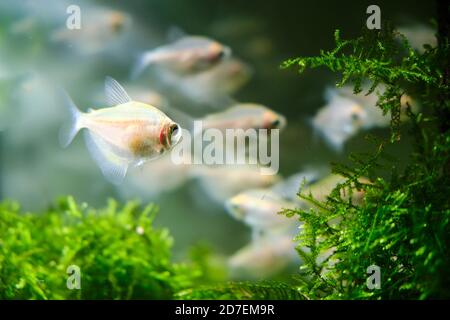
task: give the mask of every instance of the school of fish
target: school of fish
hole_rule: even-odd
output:
[[[163,41],[144,41],[153,38],[146,33],[132,36],[132,30],[143,30],[128,13],[92,5],[85,23],[86,27],[76,34],[64,27],[54,28],[50,34],[49,45],[67,49],[74,48],[82,59],[104,54],[110,55],[114,60],[127,59],[129,70],[116,80],[106,74],[99,80],[104,86],[104,95],[86,96],[93,104],[105,107],[78,108],[70,96],[71,87],[60,88],[57,96],[67,115],[59,133],[60,144],[69,151],[72,142],[82,131],[86,147],[99,172],[122,194],[128,197],[138,195],[147,200],[154,199],[163,194],[169,194],[187,183],[193,183],[202,195],[249,229],[249,243],[228,258],[227,263],[231,277],[241,279],[264,279],[300,262],[294,238],[303,224],[295,217],[287,218],[281,211],[295,208],[312,209],[314,205],[296,196],[299,192],[310,194],[319,201],[324,201],[337,184],[346,181],[344,177],[329,173],[329,169],[312,166],[284,178],[281,174],[262,175],[259,170],[261,163],[238,165],[174,164],[171,158],[171,151],[182,142],[184,133],[192,131],[194,121],[202,121],[203,130],[216,129],[224,133],[226,129],[280,130],[282,134],[289,126],[287,117],[278,111],[276,106],[270,107],[259,101],[240,101],[235,97],[250,81],[256,70],[250,61],[242,61],[228,45],[206,35],[191,35],[173,27]],[[339,88],[325,87],[323,97],[325,102],[308,121],[308,128],[335,153],[344,153],[347,143],[361,132],[390,126],[390,114],[384,114],[375,106],[377,95],[384,92],[382,85],[371,95],[354,94],[352,88],[346,86]],[[35,91],[48,90],[46,79],[35,75],[24,80],[19,78],[18,94],[25,105],[33,102],[29,97]],[[15,22],[9,31],[13,35],[22,35],[46,21],[55,25],[61,25],[60,21],[52,21],[50,13]],[[400,31],[410,38],[415,49],[422,50],[416,43],[431,42],[429,29],[421,25],[413,27],[403,27]],[[251,53],[267,56],[272,48],[270,40],[255,36],[245,45]],[[226,22],[213,26],[217,36],[230,31],[245,38],[236,22],[233,30]],[[413,98],[405,95],[401,99],[402,114],[401,121],[407,121],[406,110],[409,106],[416,111],[419,107]],[[364,193],[353,189],[351,200],[356,206],[364,201]],[[24,125],[39,125],[38,117],[43,113],[25,113],[29,118]],[[128,44],[139,41],[142,51],[134,55],[127,52]],[[9,68],[0,61],[0,81],[5,76],[11,77]],[[245,21],[250,30],[261,28],[258,24]],[[88,74],[94,65],[87,63],[81,73]],[[0,131],[9,124],[0,118]],[[75,158],[69,166],[75,166],[79,158]],[[370,183],[368,179],[362,177],[361,182]],[[32,10],[24,5],[20,10]]]

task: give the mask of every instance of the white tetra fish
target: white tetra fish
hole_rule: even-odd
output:
[[[299,257],[295,249],[296,245],[292,235],[288,234],[273,237],[264,237],[252,242],[238,251],[228,259],[228,264],[233,278],[261,279],[273,276],[287,267],[291,264],[299,262]]]
[[[227,47],[214,40],[200,36],[184,36],[169,44],[161,46],[145,53],[141,56],[132,71],[131,77],[135,78],[141,74],[149,65],[156,65],[170,71],[175,74],[182,75],[192,74],[207,70],[230,56],[231,50]]]
[[[329,89],[330,94],[336,94],[351,99],[360,105],[365,109],[367,116],[363,125],[364,129],[369,129],[377,127],[389,127],[391,120],[391,112],[384,114],[380,107],[376,105],[379,98],[378,95],[384,93],[386,89],[384,85],[379,85],[375,92],[368,95],[362,93],[358,94],[354,94],[353,87],[347,86],[337,89]],[[412,112],[417,112],[419,108],[418,102],[414,100],[408,94],[402,94],[400,101],[401,109],[400,120],[405,121],[409,119],[406,113],[407,108],[410,107]],[[369,89],[368,85],[363,87],[363,91],[367,92]]]
[[[250,66],[249,66],[239,59],[234,58],[225,60],[212,69],[196,77],[196,81],[198,81],[198,86],[203,84],[208,86],[209,91],[216,91],[225,94],[232,94],[239,90],[244,85],[248,82],[253,72]]]
[[[266,188],[271,186],[278,182],[280,178],[278,175],[261,175],[259,168],[257,166],[247,165],[241,165],[231,166],[229,165],[213,166],[202,165],[193,167],[190,174],[199,181],[201,187],[208,196],[213,200],[222,205],[229,198],[247,189],[260,188]]]
[[[230,215],[237,219],[242,221],[250,227],[257,233],[270,233],[272,234],[298,227],[299,223],[297,219],[290,218],[278,213],[284,209],[292,209],[301,204],[298,199],[297,194],[303,183],[307,185],[315,181],[322,173],[323,169],[313,169],[298,173],[284,180],[279,182],[271,188],[246,190],[227,200],[225,207]]]
[[[178,87],[181,94],[194,102],[202,104],[206,104],[220,107],[230,105],[233,101],[230,95],[234,94],[238,90],[247,83],[251,76],[252,72],[251,68],[241,61],[234,58],[226,59],[209,70],[187,77],[172,77],[171,82],[174,87]]]
[[[222,111],[211,113],[199,118],[194,118],[182,111],[172,108],[166,108],[168,114],[170,114],[185,128],[190,131],[194,130],[195,122],[201,122],[201,126],[202,130],[211,129],[217,129],[225,133],[227,129],[240,129],[244,130],[251,129],[266,129],[268,130],[275,129],[283,130],[288,122],[284,116],[263,105],[254,103],[238,103]]]
[[[201,119],[203,128],[213,128],[225,130],[226,129],[274,129],[283,129],[286,125],[286,118],[282,115],[262,105],[253,103],[241,103],[232,106],[224,111],[207,115]]]
[[[414,24],[416,25],[405,26],[399,27],[397,30],[407,38],[412,48],[416,50],[420,53],[425,52],[424,45],[427,44],[433,47],[437,47],[437,39],[435,35],[435,30],[428,26],[423,24]]]
[[[132,19],[127,13],[109,9],[96,7],[86,11],[90,14],[83,15],[82,26],[79,30],[71,30],[66,27],[57,29],[50,34],[50,40],[57,43],[62,43],[82,53],[87,55],[100,53],[112,48],[113,45],[119,45],[123,39],[126,32],[131,29]]]
[[[267,230],[277,230],[289,228],[297,224],[296,219],[290,219],[278,213],[284,209],[291,209],[295,207],[295,204],[285,200],[270,190],[264,189],[255,189],[245,191],[231,198],[225,203],[225,207],[229,213],[235,218],[242,221],[257,232],[263,232]]]
[[[299,200],[298,194],[307,186],[311,185],[328,174],[329,170],[327,167],[321,166],[312,166],[285,178],[279,182],[271,188],[271,192],[276,194],[282,198],[288,201],[294,202],[298,204]]]
[[[327,91],[328,97],[328,104],[319,110],[312,120],[312,125],[324,138],[327,143],[336,151],[342,151],[345,142],[349,139],[357,134],[366,124],[368,115],[364,107],[355,101],[346,97],[341,96],[332,91]]]
[[[84,113],[80,112],[71,99],[67,95],[67,104],[70,110],[72,119],[70,125],[62,129],[60,136],[61,143],[65,147],[69,145],[79,130],[85,129],[85,138],[87,146],[92,156],[99,166],[105,177],[114,184],[121,183],[130,165],[140,165],[148,160],[157,158],[169,150],[180,141],[182,132],[181,128],[161,111],[153,106],[132,100],[118,82],[107,76],[105,83],[105,91],[110,107],[91,111]]]
[[[151,90],[142,86],[138,86],[134,85],[127,88],[128,93],[132,96],[137,100],[150,105],[154,106],[159,109],[163,110],[169,106],[168,99],[157,91]]]
[[[313,198],[323,203],[337,185],[346,181],[346,178],[340,175],[334,174],[330,174],[322,179],[306,187],[304,192],[301,192],[306,195],[312,194]],[[352,200],[354,204],[358,205],[362,203],[364,196],[364,191],[353,188],[352,191]],[[370,183],[370,182],[367,178],[361,177],[358,181],[365,184]],[[343,191],[342,190],[341,195],[344,199],[348,199],[350,196]],[[305,206],[312,205],[304,201]]]

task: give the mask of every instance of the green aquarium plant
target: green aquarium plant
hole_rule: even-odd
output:
[[[362,94],[362,84],[368,81],[371,88],[364,94],[371,94],[381,83],[387,88],[380,95],[376,106],[391,114],[392,133],[390,141],[377,141],[372,154],[355,154],[350,157],[354,165],[334,164],[333,171],[348,178],[345,183],[339,184],[324,203],[318,203],[307,194],[298,195],[316,204],[318,209],[308,211],[300,210],[285,210],[286,215],[297,215],[305,225],[297,238],[299,245],[298,251],[305,262],[301,269],[303,279],[297,288],[310,298],[344,298],[401,299],[450,298],[450,179],[450,91],[448,81],[449,74],[448,7],[444,5],[439,23],[437,47],[425,46],[425,51],[420,53],[412,49],[405,38],[387,25],[379,31],[366,31],[364,35],[354,40],[342,40],[339,31],[335,32],[336,48],[330,51],[322,51],[318,57],[297,58],[285,62],[284,67],[298,67],[301,72],[308,68],[325,67],[343,75],[338,87],[352,81],[355,94]],[[401,170],[396,164],[398,160],[392,158],[386,150],[399,142],[401,135],[399,127],[401,108],[400,98],[405,94],[411,95],[420,102],[422,109],[415,113],[409,107],[406,111],[410,121],[409,135],[413,136],[413,147],[405,166]],[[354,189],[364,190],[365,202],[358,207],[343,194],[351,194]],[[367,286],[373,268],[377,268],[381,276],[376,287]],[[370,178],[370,183],[361,183],[359,179],[365,176]]]
[[[191,287],[202,278],[202,267],[198,262],[183,263],[173,263],[170,252],[173,240],[166,229],[154,228],[153,221],[158,209],[153,204],[144,208],[132,201],[120,207],[115,200],[110,200],[105,208],[96,210],[88,207],[87,204],[77,204],[72,197],[63,198],[44,213],[22,213],[17,203],[6,202],[0,203],[0,299],[170,299],[177,292],[185,288]],[[80,269],[79,289],[70,284],[73,267]],[[199,261],[204,258],[204,254],[194,261]]]

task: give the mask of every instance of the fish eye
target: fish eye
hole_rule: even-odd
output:
[[[221,46],[219,51],[217,52],[216,59],[223,60],[221,59],[225,59],[230,56],[231,52],[230,48],[226,46]]]
[[[274,128],[275,128],[279,127],[281,122],[279,121],[281,120],[277,119],[275,120],[271,123],[271,127]]]
[[[224,50],[220,50],[217,55],[217,58],[220,59],[224,58],[225,56],[226,55]]]
[[[176,135],[179,129],[179,127],[176,123],[175,125],[171,126],[170,130],[170,134],[172,135]]]
[[[355,112],[354,111],[351,115],[351,117],[352,121],[356,121],[359,120],[359,115]]]
[[[170,127],[169,131],[169,135],[171,143],[171,144],[175,144],[176,143],[180,140],[181,136],[181,129],[178,124],[174,124]]]

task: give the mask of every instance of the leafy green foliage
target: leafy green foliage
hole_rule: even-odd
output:
[[[297,289],[288,284],[282,282],[268,281],[263,282],[230,282],[226,284],[221,284],[198,287],[191,289],[183,290],[175,296],[180,299],[226,299],[237,300],[241,299],[268,300],[282,299],[287,300],[295,300],[304,299]]]
[[[383,299],[408,298],[412,299],[439,298],[449,298],[450,274],[450,162],[449,92],[448,79],[449,52],[448,35],[443,36],[437,48],[426,47],[425,53],[421,54],[411,48],[403,36],[387,26],[379,31],[366,31],[364,35],[354,40],[342,40],[338,30],[335,34],[336,48],[328,52],[322,51],[318,57],[295,58],[285,62],[283,67],[297,66],[302,73],[306,68],[324,67],[343,74],[338,86],[353,82],[355,94],[361,93],[364,83],[369,82],[370,88],[366,94],[372,93],[381,83],[387,88],[379,97],[377,105],[385,112],[390,111],[392,116],[393,140],[379,142],[374,154],[355,154],[351,156],[353,167],[335,164],[333,171],[346,177],[347,181],[337,186],[325,203],[319,203],[309,195],[298,195],[316,205],[315,210],[285,210],[286,215],[297,215],[304,225],[297,238],[299,242],[298,251],[303,260],[301,283],[298,288],[307,298],[336,298],[341,299],[360,298]],[[406,110],[410,120],[411,134],[414,138],[414,148],[405,169],[400,173],[384,148],[399,141],[400,99],[404,93],[417,97],[424,111],[414,114],[410,109]],[[366,285],[367,269],[371,264],[381,267],[381,289],[369,290]],[[348,195],[356,190],[364,192],[364,202],[360,205],[354,204]],[[366,176],[371,178],[371,183],[362,183],[361,178]]]
[[[202,272],[197,264],[178,264],[171,262],[170,251],[173,241],[167,230],[154,228],[152,223],[158,209],[152,205],[142,208],[136,203],[131,202],[121,207],[111,199],[105,208],[98,210],[88,208],[86,204],[78,205],[73,198],[69,197],[59,201],[57,205],[42,213],[21,213],[17,204],[6,202],[0,204],[0,299],[128,299],[139,298],[154,299],[171,298],[175,292],[193,285]],[[81,271],[81,290],[69,290],[65,284],[69,276],[66,272],[69,265],[78,265]]]

